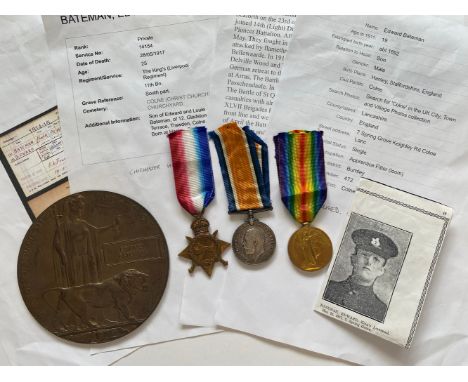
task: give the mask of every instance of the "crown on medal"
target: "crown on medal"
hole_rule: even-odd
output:
[[[191,228],[194,232],[195,236],[201,234],[209,234],[209,222],[205,218],[199,217],[191,224]]]

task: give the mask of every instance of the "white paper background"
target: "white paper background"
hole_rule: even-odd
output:
[[[260,272],[247,272],[235,262],[228,272],[215,320],[220,325],[362,364],[458,364],[468,363],[466,318],[467,314],[465,292],[468,282],[468,268],[462,265],[461,257],[468,243],[465,232],[468,221],[464,209],[466,202],[463,186],[468,184],[467,174],[464,168],[467,158],[465,148],[467,139],[465,128],[466,116],[462,115],[456,126],[459,147],[444,158],[443,176],[444,184],[435,183],[435,179],[429,178],[432,185],[441,186],[438,190],[424,195],[454,208],[454,214],[433,280],[412,349],[408,351],[400,349],[392,344],[313,312],[313,305],[325,276],[324,272],[306,274],[294,269],[287,257],[287,241],[297,226],[281,204],[273,155],[273,146],[270,139],[271,186],[274,211],[271,226],[277,237],[278,246],[273,263]],[[304,47],[311,48],[307,35],[296,36],[300,30],[299,20],[305,24],[314,22],[313,18],[304,19],[298,16],[295,35],[291,43],[271,121],[274,126],[275,116],[282,117],[277,131],[305,127],[310,128],[310,113],[291,113],[292,106],[291,101],[295,88],[289,88],[287,78],[301,77],[304,84],[313,84],[313,78],[296,71],[294,66],[309,57],[303,54]],[[466,30],[458,25],[443,22],[439,19],[430,19],[426,27],[431,38],[458,46],[452,58],[461,60],[464,55],[461,47],[465,47],[467,39]],[[323,210],[314,221],[315,225],[325,230],[330,236],[336,249],[338,236],[344,221],[344,215],[338,218]],[[419,189],[415,183],[411,192],[418,193]],[[288,65],[293,51],[297,57]],[[465,80],[465,76],[459,76],[460,83]]]
[[[37,323],[25,306],[17,284],[17,260],[20,247],[24,236],[31,223],[30,219],[4,168],[0,165],[0,208],[2,219],[0,227],[1,256],[0,279],[0,364],[25,365],[105,365],[113,362],[128,354],[128,350],[89,356],[89,345],[80,345],[62,340],[48,332]],[[0,81],[0,95],[2,130],[6,130],[46,110],[55,105],[55,95],[44,31],[40,17],[26,16],[1,16],[0,21],[0,65],[4,71]]]
[[[238,61],[240,56],[232,54],[233,41],[240,42],[234,39],[236,20],[247,22],[251,21],[239,16],[226,16],[219,19],[215,57],[212,69],[210,89],[210,105],[208,115],[208,127],[210,131],[219,127],[222,123],[225,111],[234,111],[225,107],[227,95],[234,96],[227,91],[227,81],[231,65],[240,65],[230,59],[234,56]],[[211,326],[215,324],[214,316],[227,273],[221,270],[214,273],[211,279],[198,276],[186,276],[180,318],[181,323],[188,325]],[[220,234],[230,242],[235,229],[243,222],[244,216],[228,216],[227,200],[217,154],[213,143],[210,143],[211,152],[217,195],[215,200],[207,210],[210,216],[215,216],[211,227],[220,228]],[[271,28],[239,25],[240,28],[256,31],[250,34],[247,42],[251,43],[250,37],[257,39],[265,38],[269,42],[276,38],[262,36],[259,32],[272,32],[274,28],[280,26],[285,27],[285,22],[252,20],[258,23],[263,23]],[[266,125],[271,114],[259,112],[247,113],[257,115],[256,121]],[[284,61],[276,58],[272,60],[259,60],[269,63],[268,70],[272,68],[271,64],[278,65],[273,69],[278,70]],[[258,69],[258,65],[252,64],[240,64],[241,67],[250,68],[249,74],[252,74],[252,68]],[[230,247],[226,253],[232,261],[237,261]],[[263,80],[264,86],[277,88],[277,84]],[[266,129],[258,130],[255,125],[250,126],[257,134],[264,133]],[[261,219],[267,218],[271,214],[267,212],[256,216]],[[286,20],[291,21],[290,28],[294,28],[294,16]],[[264,48],[269,44],[261,40],[260,46]],[[245,267],[247,271],[252,271],[252,267]],[[241,127],[243,126],[240,120],[236,119]],[[250,51],[247,49],[237,49],[241,51]],[[286,37],[280,41],[289,41]],[[283,37],[285,32],[279,32]],[[288,49],[283,44],[281,48]],[[282,16],[273,16],[277,19]],[[265,69],[264,65],[261,69]]]
[[[0,21],[0,68],[2,68],[2,75],[0,79],[1,88],[0,97],[1,104],[0,123],[0,132],[5,131],[31,118],[56,105],[53,79],[48,56],[47,44],[45,38],[43,25],[39,16],[1,16]]]
[[[177,254],[186,246],[185,236],[191,235],[190,228],[191,218],[180,206],[176,197],[172,171],[168,166],[171,162],[169,152],[169,142],[164,136],[154,142],[155,148],[154,152],[165,152],[164,154],[148,155],[144,157],[96,164],[86,166],[82,165],[78,137],[75,124],[72,89],[71,88],[64,41],[65,36],[77,36],[170,24],[183,21],[202,19],[202,17],[170,17],[159,16],[147,17],[134,16],[114,22],[110,21],[88,23],[77,27],[66,25],[62,28],[55,17],[44,17],[50,47],[53,54],[53,64],[57,86],[59,110],[61,114],[63,132],[69,167],[69,180],[72,193],[87,190],[106,190],[120,193],[133,199],[142,205],[156,218],[164,233],[169,247],[170,263],[170,271],[167,286],[163,297],[155,312],[141,327],[130,335],[111,344],[93,348],[93,352],[99,352],[161,342],[214,332],[212,328],[184,328],[179,322],[179,314],[183,288],[183,283],[189,264],[177,258]],[[206,35],[199,43],[196,56],[185,44],[184,40],[169,40],[170,48],[186,60],[194,67],[201,66],[211,62],[214,47],[216,19],[209,29],[204,22]],[[200,91],[209,89],[209,71],[204,70],[200,72],[195,71],[193,81],[198,84]],[[88,141],[88,151],[99,153],[101,141],[97,139],[93,142]],[[184,87],[183,81],[175,81],[169,85],[175,94]],[[136,144],[132,140],[113,140],[115,147]],[[177,36],[192,30],[179,23]],[[129,99],[134,88],[129,84]],[[128,42],[124,40],[120,42],[124,49]],[[134,63],[134,57],[129,55],[128,60]],[[135,65],[134,70],[138,73],[141,69]],[[112,141],[110,131],[108,141]],[[194,101],[194,106],[198,105],[198,101]],[[145,139],[138,135],[138,140]],[[122,60],[126,56],[121,54]],[[138,150],[138,146],[132,148]]]

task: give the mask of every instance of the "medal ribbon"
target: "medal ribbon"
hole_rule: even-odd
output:
[[[326,200],[327,194],[327,188],[325,176],[324,153],[322,131],[295,130],[290,132],[280,133],[273,138],[274,140],[276,153],[275,154],[282,200],[285,205],[295,220],[301,223],[307,223],[312,222],[314,218]]]
[[[210,137],[214,142],[217,151],[228,201],[228,208],[230,213],[253,210],[266,209],[271,209],[269,176],[268,157],[268,148],[265,142],[246,126],[242,129],[234,122],[230,122],[220,127],[216,130],[209,133]]]
[[[208,204],[213,200],[215,193],[214,182],[209,148],[207,131],[205,127],[196,127],[189,130],[178,130],[168,135],[171,151],[173,172],[174,176],[177,196],[179,202],[186,211],[193,215],[200,215]]]

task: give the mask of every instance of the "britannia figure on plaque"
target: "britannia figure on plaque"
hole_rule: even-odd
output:
[[[84,196],[78,194],[68,199],[65,206],[65,210],[63,214],[56,214],[56,231],[54,239],[54,248],[58,254],[58,258],[55,262],[55,267],[56,279],[58,286],[65,287],[70,287],[92,283],[96,283],[102,281],[102,261],[96,249],[97,232],[113,228],[118,228],[118,220],[113,224],[102,227],[97,227],[86,221],[83,217],[85,206]]]

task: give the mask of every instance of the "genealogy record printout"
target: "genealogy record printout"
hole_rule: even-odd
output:
[[[326,208],[339,213],[345,211],[360,178],[364,175],[421,195],[433,194],[435,188],[440,191],[446,176],[444,168],[461,138],[460,127],[464,124],[466,98],[468,94],[468,50],[464,45],[466,33],[464,27],[436,18],[431,25],[426,17],[305,17],[300,20],[300,28],[292,43],[279,92],[279,96],[271,118],[271,133],[302,128],[323,130],[329,195]]]
[[[54,58],[61,61],[63,71],[57,79],[59,96],[71,105],[64,110],[60,109],[61,116],[77,133],[80,152],[80,162],[85,165],[138,157],[167,152],[168,148],[166,134],[177,129],[205,124],[211,61],[206,59],[212,52],[215,35],[211,33],[216,23],[216,18],[113,16],[56,16],[44,18],[51,47],[59,48],[54,50]]]
[[[190,227],[188,215],[179,206],[174,188],[167,134],[176,129],[204,125],[208,98],[210,68],[213,57],[217,21],[216,17],[142,16],[119,17],[115,16],[44,16],[55,77],[69,173],[71,192],[96,189],[117,192],[130,197],[142,205],[156,218],[164,233],[171,253],[177,253],[179,243],[185,240],[186,232],[179,227]],[[175,260],[170,264],[171,270],[166,290],[158,309],[148,320],[143,329],[119,342],[92,348],[95,352],[165,341],[210,332],[208,328],[186,329],[179,324],[179,313],[186,267]]]
[[[468,268],[460,265],[468,243],[466,228],[468,224],[466,189],[468,184],[467,125],[466,101],[468,93],[468,34],[464,27],[436,17],[297,17],[293,38],[290,43],[271,116],[269,134],[296,129],[319,129],[323,131],[328,190],[327,202],[311,224],[329,233],[336,254],[355,187],[362,175],[385,184],[438,202],[453,208],[454,213],[425,304],[411,350],[406,350],[348,325],[343,325],[314,311],[314,306],[327,272],[306,273],[296,270],[287,256],[288,239],[298,227],[281,202],[274,156],[274,150],[270,150],[272,203],[274,219],[268,223],[277,236],[277,250],[270,263],[260,270],[248,272],[234,261],[230,263],[215,319],[220,325],[363,364],[414,364],[467,363],[468,308]]]

